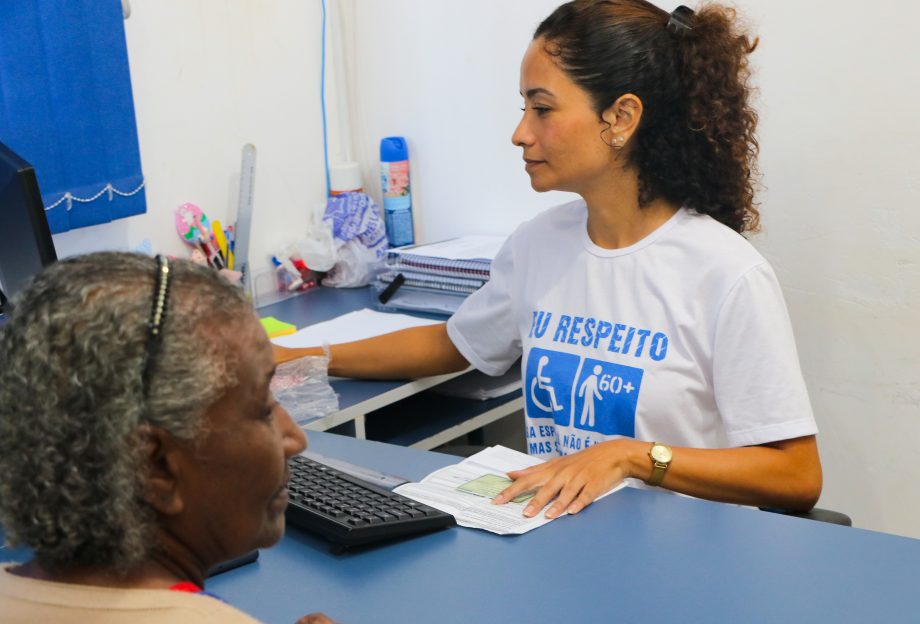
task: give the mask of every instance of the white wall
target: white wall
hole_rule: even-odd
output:
[[[417,239],[431,241],[463,233],[506,233],[542,208],[561,203],[574,196],[557,192],[539,195],[531,190],[519,149],[511,144],[511,134],[520,117],[519,74],[520,59],[538,23],[559,3],[555,0],[471,0],[458,2],[415,0],[351,0],[346,5],[350,25],[349,48],[352,115],[357,153],[365,167],[365,181],[377,175],[380,136],[406,135],[410,149],[410,167]]]
[[[125,24],[143,170],[146,178],[148,214],[54,236],[60,256],[104,248],[133,249],[148,238],[155,250],[183,256],[189,253],[175,231],[173,211],[184,202],[198,203],[209,217],[227,225],[236,218],[242,145],[253,142],[257,149],[254,220],[250,255],[255,270],[268,267],[267,255],[306,229],[308,207],[325,199],[321,116],[319,103],[321,14],[320,3],[297,0],[131,0],[132,14]]]
[[[920,307],[920,129],[915,119],[920,106],[920,55],[914,26],[920,19],[920,9],[915,3],[889,0],[872,4],[845,2],[781,3],[747,0],[759,24],[764,46],[756,56],[760,70],[763,152],[765,233],[754,241],[775,266],[783,285],[795,327],[801,359],[821,430],[819,439],[826,475],[822,504],[849,511],[858,525],[920,538],[920,467],[912,456],[920,435],[920,343],[916,321]]]
[[[920,53],[913,30],[920,21],[920,8],[907,1],[778,3],[765,0],[740,0],[738,4],[763,40],[753,59],[760,92],[764,232],[751,239],[774,264],[785,290],[819,427],[826,486],[820,505],[848,512],[858,526],[920,537],[920,469],[912,452],[920,435],[920,348],[914,321],[920,308],[920,131],[914,117],[920,106]],[[235,209],[240,145],[251,140],[260,148],[254,259],[303,226],[303,209],[323,194],[319,109],[316,101],[319,0],[132,0],[135,15],[126,23],[143,163],[151,212],[145,216],[56,238],[68,250],[118,245],[131,246],[149,236],[160,249],[179,250],[168,213],[182,201],[197,201],[213,216],[224,217]],[[378,139],[400,133],[409,139],[418,239],[425,241],[462,233],[507,231],[542,208],[563,201],[564,194],[535,195],[509,138],[519,116],[518,75],[520,58],[538,21],[554,7],[557,0],[345,0],[355,151],[364,168],[366,186],[376,195]]]

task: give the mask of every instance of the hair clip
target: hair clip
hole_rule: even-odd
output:
[[[154,363],[162,341],[162,329],[165,322],[170,288],[170,265],[168,257],[161,255],[156,256],[157,268],[152,304],[151,314],[147,326],[149,331],[145,347],[146,356],[142,378],[145,399],[149,392],[150,379]]]
[[[158,265],[151,314],[148,324],[151,336],[155,338],[159,336],[165,317],[166,307],[169,289],[169,279],[170,265],[167,257],[160,255],[155,257]]]
[[[675,35],[682,36],[691,31],[693,27],[691,23],[695,14],[693,10],[684,5],[680,5],[672,11],[666,26],[669,32]]]

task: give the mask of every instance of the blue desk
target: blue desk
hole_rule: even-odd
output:
[[[304,427],[309,430],[323,431],[348,423],[354,423],[355,437],[362,438],[366,436],[365,418],[367,414],[413,397],[403,408],[418,413],[424,410],[424,398],[418,394],[464,373],[460,372],[409,381],[377,381],[336,378],[329,380],[340,399],[340,409],[337,413],[305,423]],[[518,391],[507,395],[486,401],[439,398],[437,413],[402,427],[395,427],[380,439],[417,448],[430,449],[524,408],[522,394]],[[322,322],[362,308],[373,308],[376,302],[374,291],[369,288],[345,289],[318,288],[258,309],[259,316],[272,316],[300,327]],[[419,315],[431,318],[439,318],[428,315]]]
[[[626,489],[596,503],[576,517],[565,517],[523,536],[502,537],[476,530],[457,528],[357,553],[333,556],[322,541],[292,528],[277,547],[262,552],[259,562],[213,578],[208,589],[266,622],[290,623],[309,611],[320,610],[347,624],[399,622],[742,622],[746,623],[817,622],[918,622],[916,597],[920,567],[920,541],[654,492]],[[310,433],[310,446],[323,454],[416,479],[457,459],[449,456],[324,433]]]

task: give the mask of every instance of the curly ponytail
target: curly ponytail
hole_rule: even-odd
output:
[[[533,37],[546,39],[546,52],[556,57],[562,69],[592,96],[598,116],[626,92],[636,94],[644,103],[643,117],[627,154],[629,164],[638,170],[640,207],[662,198],[708,215],[740,233],[759,229],[759,214],[754,201],[759,146],[755,135],[757,114],[750,105],[748,56],[759,43],[737,30],[735,10],[710,3],[695,13],[681,11],[676,28],[668,13],[643,0],[575,0],[559,7],[538,27]]]

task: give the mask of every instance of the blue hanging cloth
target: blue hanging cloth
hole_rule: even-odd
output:
[[[147,212],[130,78],[121,0],[5,0],[0,3],[0,140],[34,166],[52,234]]]

